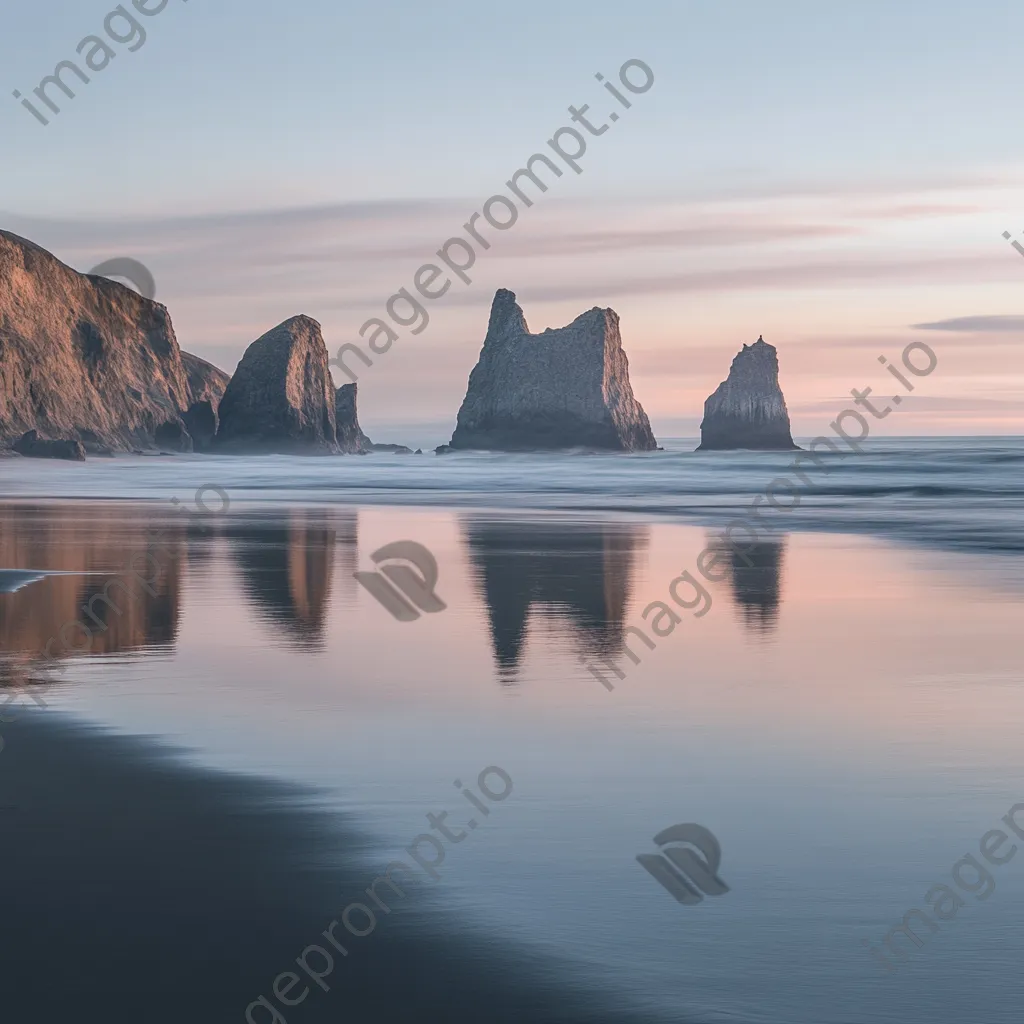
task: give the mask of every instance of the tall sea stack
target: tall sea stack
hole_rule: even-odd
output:
[[[793,442],[786,403],[778,381],[778,361],[776,349],[761,337],[752,345],[746,344],[733,360],[728,377],[705,402],[704,417],[701,426],[701,444],[697,450],[798,450],[798,446]]]
[[[610,309],[593,308],[563,328],[530,334],[523,312],[513,292],[501,288],[493,300],[488,329],[479,360],[472,372],[450,445],[437,450],[470,449],[513,451],[583,448],[622,451],[649,451],[657,447],[646,413],[634,397],[629,380],[627,359],[622,347],[617,314]]]
[[[262,336],[249,346],[227,386],[219,405],[219,425],[214,444],[215,451],[259,454],[334,454],[338,452],[336,428],[335,390],[328,366],[328,354],[318,322],[307,316],[301,315],[289,319]]]

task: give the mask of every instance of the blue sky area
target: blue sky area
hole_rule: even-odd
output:
[[[346,341],[481,204],[585,102],[599,124],[618,106],[593,75],[616,81],[621,63],[635,57],[652,67],[656,83],[602,136],[589,139],[581,175],[567,173],[480,259],[478,277],[432,306],[429,329],[399,342],[360,378],[362,418],[373,425],[452,420],[485,331],[488,304],[496,286],[516,290],[533,330],[563,324],[594,304],[618,310],[637,394],[662,430],[691,427],[738,347],[762,334],[779,347],[784,384],[798,430],[816,433],[828,404],[871,382],[878,355],[924,335],[914,324],[1023,313],[1024,260],[1000,236],[1005,229],[1024,239],[1024,143],[1018,134],[1024,6],[1018,3],[883,2],[469,3],[280,4],[262,0],[172,0],[150,18],[131,10],[147,33],[143,45],[108,41],[116,56],[78,92],[44,128],[10,93],[26,95],[89,35],[100,34],[113,3],[53,0],[7,7],[0,17],[0,72],[6,84],[0,115],[6,158],[0,171],[0,225],[29,236],[80,270],[114,256],[135,256],[152,268],[183,345],[231,370],[249,342],[287,316],[305,312],[322,322],[330,349]],[[981,330],[931,330],[946,357],[899,433],[1024,432],[1024,367],[1018,321],[981,320]],[[113,30],[132,36],[123,18]]]

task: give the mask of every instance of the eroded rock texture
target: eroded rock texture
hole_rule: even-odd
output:
[[[787,408],[778,378],[779,367],[776,349],[760,337],[753,345],[746,344],[733,360],[728,377],[705,402],[699,450],[795,450],[799,447],[793,442]]]
[[[0,444],[9,444],[35,429],[39,440],[70,440],[82,442],[88,452],[153,447],[157,430],[166,424],[181,426],[181,413],[189,407],[189,392],[179,348],[166,307],[106,278],[80,274],[37,245],[14,234],[0,231]]]
[[[318,321],[299,314],[269,331],[249,346],[227,386],[219,407],[220,423],[213,447],[217,451],[263,454],[334,454],[338,452],[336,425],[335,390],[328,366],[328,354]]]
[[[593,308],[563,328],[531,334],[513,292],[502,289],[495,294],[488,329],[478,363],[472,372],[450,445],[439,449],[483,449],[512,451],[581,448],[626,451],[651,451],[657,446],[646,414],[631,390],[626,356],[622,348],[617,314],[610,309]]]

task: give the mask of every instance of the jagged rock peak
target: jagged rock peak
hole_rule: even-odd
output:
[[[548,450],[580,447],[624,451],[651,450],[657,447],[647,416],[633,394],[629,380],[628,361],[622,347],[617,313],[610,309],[593,308],[562,328],[531,334],[514,292],[500,288],[493,299],[486,336],[477,365],[473,370],[450,445],[439,449]]]
[[[266,333],[249,346],[226,388],[218,410],[220,422],[214,444],[216,450],[271,454],[333,454],[338,452],[336,428],[335,391],[328,364],[328,354],[318,322],[304,314],[290,318]]]
[[[759,337],[756,343],[743,345],[742,350],[733,359],[728,377],[705,402],[699,450],[755,449],[760,450],[795,450],[786,403],[778,379],[779,366],[776,348]]]

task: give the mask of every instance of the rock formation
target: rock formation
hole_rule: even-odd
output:
[[[728,377],[705,402],[699,450],[723,450],[742,449],[765,450],[798,450],[792,439],[788,412],[778,379],[778,362],[776,349],[760,337],[753,345],[746,344],[733,360]]]
[[[34,429],[38,443],[44,439],[80,441],[88,453],[153,447],[158,430],[179,448],[191,446],[181,416],[191,403],[181,352],[165,307],[110,279],[80,274],[37,245],[11,233],[0,231],[0,445],[10,444]]]
[[[513,292],[501,288],[493,300],[487,333],[477,365],[472,372],[450,445],[437,449],[486,449],[507,451],[568,449],[577,447],[623,451],[648,451],[657,447],[647,416],[634,397],[629,380],[627,359],[621,344],[618,315],[610,309],[593,308],[565,327],[532,335]]]
[[[46,458],[73,461],[86,461],[86,455],[85,450],[81,442],[76,439],[44,440],[39,438],[36,430],[27,431],[12,447],[14,452],[23,456],[33,458]]]
[[[207,451],[211,446],[219,425],[219,405],[230,380],[230,376],[205,360],[183,351],[182,358],[189,389],[189,407],[182,417],[198,451]]]
[[[34,429],[40,437],[77,439],[92,445],[123,449],[152,445],[157,428],[167,422],[177,422],[186,403],[187,387],[178,346],[166,308],[109,279],[78,274],[37,245],[0,230],[0,440],[9,442]]]
[[[396,454],[412,454],[412,450],[406,446],[398,444],[379,444],[371,442],[359,426],[357,411],[357,383],[349,383],[338,388],[336,395],[336,417],[338,446],[343,454],[367,454],[373,452],[388,452]]]
[[[336,420],[338,445],[342,452],[348,454],[363,454],[373,450],[373,444],[360,428],[357,413],[357,383],[349,383],[338,388],[336,395]]]
[[[220,423],[214,443],[215,451],[261,454],[334,454],[338,452],[336,428],[335,390],[328,366],[328,355],[319,323],[306,315],[291,317],[249,345],[227,387],[219,406]]]

